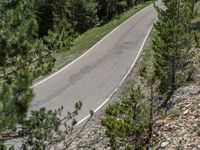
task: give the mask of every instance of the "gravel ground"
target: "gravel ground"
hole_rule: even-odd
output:
[[[191,84],[191,85],[183,87],[177,90],[174,94],[170,101],[173,106],[171,110],[170,110],[165,118],[157,121],[155,125],[155,131],[154,135],[155,141],[155,145],[156,145],[154,149],[173,150],[200,150],[200,86],[198,85]]]

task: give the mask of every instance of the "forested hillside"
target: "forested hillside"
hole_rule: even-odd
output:
[[[62,113],[63,107],[56,110],[48,111],[44,107],[37,111],[28,112],[29,106],[35,95],[31,87],[35,80],[50,73],[55,65],[59,61],[53,56],[62,55],[70,50],[77,44],[76,39],[88,31],[96,27],[101,27],[111,22],[135,6],[135,13],[141,9],[137,9],[138,4],[148,0],[33,0],[1,0],[0,3],[0,128],[0,150],[13,149],[22,149],[43,150],[52,148],[59,143],[66,149],[71,145],[74,140],[79,134],[69,138],[72,133],[77,122],[75,118],[79,113],[82,107],[82,102],[77,102],[74,107],[74,111],[68,113],[63,117]],[[159,128],[159,120],[165,117],[174,105],[184,114],[171,114],[170,121],[177,117],[177,120],[186,120],[184,115],[188,117],[188,124],[196,126],[192,130],[193,136],[198,143],[200,130],[198,109],[200,105],[199,100],[194,98],[195,104],[188,98],[186,102],[182,101],[180,103],[174,100],[181,87],[190,83],[195,84],[195,87],[199,87],[199,65],[200,59],[199,52],[200,46],[199,21],[193,23],[194,19],[199,13],[199,5],[196,4],[198,0],[163,0],[165,8],[155,7],[158,13],[158,19],[153,30],[148,49],[148,55],[145,50],[145,54],[142,63],[139,68],[136,79],[132,84],[131,90],[118,102],[109,106],[106,110],[101,122],[104,127],[107,140],[107,147],[116,150],[121,149],[134,150],[151,149],[158,145],[160,149],[165,148],[174,141],[159,141],[159,138],[165,136],[164,132],[158,134],[153,127]],[[94,33],[90,38],[97,41],[106,34],[102,31],[97,33],[104,35],[97,38]],[[91,42],[83,48],[88,48],[96,42]],[[191,97],[192,90],[185,88],[189,92]],[[172,130],[165,126],[160,131],[167,129]],[[180,143],[176,148],[182,149]],[[110,31],[115,27],[110,27],[108,31]],[[199,145],[194,145],[195,148],[199,148]],[[192,112],[193,118],[189,116]],[[187,110],[183,109],[187,105]],[[89,114],[94,115],[92,111]],[[195,121],[192,124],[190,120]],[[80,42],[87,42],[83,40]]]
[[[76,122],[73,118],[77,115],[82,106],[81,102],[78,102],[75,107],[75,111],[70,113],[63,119],[58,117],[62,110],[62,108],[55,111],[47,111],[43,108],[40,110],[31,113],[30,117],[26,117],[27,110],[34,96],[33,91],[31,87],[34,80],[51,72],[53,66],[56,60],[52,55],[52,53],[58,53],[62,51],[69,51],[75,38],[95,26],[100,26],[110,21],[141,1],[137,0],[51,0],[37,0],[33,1],[25,0],[11,0],[7,1],[1,0],[0,3],[0,119],[0,149],[15,149],[14,144],[4,144],[13,138],[18,140],[22,138],[21,147],[25,149],[44,149],[50,147],[56,143],[62,141],[69,134],[70,134]],[[65,132],[61,132],[60,125],[65,125]],[[71,126],[65,123],[70,120],[73,120]],[[65,143],[66,147],[70,144],[70,140]]]

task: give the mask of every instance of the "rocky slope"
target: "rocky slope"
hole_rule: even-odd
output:
[[[155,125],[155,131],[154,135],[155,139],[156,140],[154,149],[177,150],[196,150],[200,149],[200,86],[196,85],[188,85],[190,86],[183,87],[177,90],[174,94],[170,102],[173,106],[172,107],[167,114],[167,116],[163,119],[157,121]]]

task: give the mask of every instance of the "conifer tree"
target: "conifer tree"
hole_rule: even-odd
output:
[[[51,51],[37,33],[38,29],[37,17],[34,11],[34,4],[28,0],[22,0],[18,1],[0,1],[0,19],[1,17],[0,27],[0,98],[0,149],[5,150],[9,148],[8,145],[5,144],[7,140],[23,138],[21,148],[26,149],[47,149],[58,142],[62,140],[69,134],[70,134],[76,122],[74,118],[78,113],[82,105],[80,102],[76,104],[75,109],[72,113],[68,113],[64,119],[59,117],[63,108],[53,111],[47,111],[43,108],[38,111],[31,112],[31,116],[25,117],[30,103],[34,96],[31,86],[36,78],[49,72],[54,64],[54,59],[51,55]],[[65,124],[68,120],[72,120],[72,124]],[[59,126],[63,125],[62,131]],[[10,149],[15,149],[12,145]]]
[[[128,149],[143,149],[145,148],[147,133],[149,124],[149,115],[148,108],[146,104],[141,101],[144,97],[144,96],[141,92],[140,88],[138,86],[138,89],[135,89],[131,90],[130,95],[122,99],[121,102],[117,103],[118,104],[111,105],[107,108],[105,117],[102,119],[102,123],[106,128],[106,134],[109,138],[110,140],[109,142],[110,146],[113,150],[117,150],[121,148]]]
[[[75,37],[75,32],[72,27],[73,26],[69,23],[66,12],[67,13],[66,9],[67,1],[63,0],[53,1],[55,0],[38,0],[34,2],[34,9],[36,16],[36,17],[38,24],[38,32],[39,38],[44,38],[45,40],[45,45],[47,45],[50,50],[56,50],[57,52],[66,50],[70,50],[70,48],[72,45],[73,41]]]
[[[79,33],[82,33],[88,29],[94,26],[97,22],[97,3],[93,0],[67,0],[65,6],[66,13],[66,17],[69,22],[72,26],[75,31]]]
[[[40,75],[46,73],[51,70],[51,68],[53,65],[53,58],[49,53],[42,40],[36,39],[37,35],[37,23],[33,12],[29,10],[32,7],[31,4],[24,0],[25,1],[15,1],[7,2],[1,1],[0,7],[5,10],[4,11],[0,25],[0,44],[1,46],[0,51],[1,57],[0,61],[1,77],[0,101],[2,111],[0,111],[1,118],[0,123],[3,129],[24,117],[28,106],[33,96],[32,90],[30,87],[34,79]]]
[[[155,26],[157,34],[153,42],[153,46],[155,63],[155,74],[160,81],[159,91],[165,101],[170,98],[174,91],[188,79],[188,71],[193,67],[188,65],[191,57],[191,53],[190,52],[192,37],[190,25],[191,25],[191,20],[193,16],[193,3],[188,0],[165,0],[164,3],[166,7],[166,10],[164,10],[157,8],[159,14],[158,21]]]

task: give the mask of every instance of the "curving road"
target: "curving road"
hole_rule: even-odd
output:
[[[122,83],[127,76],[131,69],[134,65],[139,55],[142,51],[144,44],[157,17],[157,14],[152,4],[129,19],[109,34],[80,57],[74,61],[57,72],[51,75],[40,81],[33,86],[34,91],[36,95],[31,105],[30,110],[35,110],[45,106],[48,109],[56,109],[63,105],[64,107],[63,113],[73,110],[75,104],[78,100],[82,101],[83,105],[82,109],[78,117],[78,121],[82,122],[89,113],[89,110],[97,110],[109,100],[109,98],[117,89]]]

